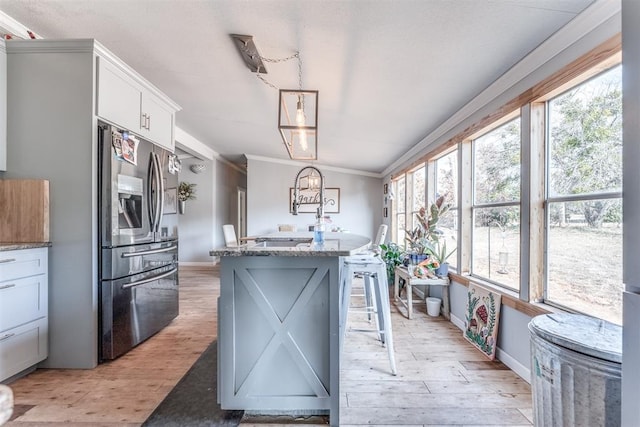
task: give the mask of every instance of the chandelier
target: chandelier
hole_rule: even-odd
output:
[[[318,90],[304,90],[302,83],[302,63],[299,52],[285,58],[275,59],[263,57],[258,52],[252,36],[242,35],[230,35],[235,41],[243,59],[250,70],[255,73],[257,78],[269,86],[279,91],[278,112],[278,128],[290,158],[294,160],[317,160],[318,106]],[[268,74],[263,62],[279,63],[288,61],[297,58],[298,68],[298,89],[280,89],[265,79],[261,74]]]

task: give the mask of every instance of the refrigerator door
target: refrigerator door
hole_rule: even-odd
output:
[[[177,241],[167,241],[163,242],[136,245],[113,248],[101,248],[102,254],[101,267],[103,280],[111,280],[141,273],[163,267],[173,265],[177,265],[178,259],[178,245]]]
[[[101,360],[113,359],[125,353],[133,347],[155,334],[171,322],[178,314],[178,275],[177,264],[117,280],[108,280],[102,281],[101,346]]]
[[[176,171],[169,167],[170,162],[173,155],[169,152],[158,147],[154,147],[154,151],[157,155],[159,166],[162,176],[164,190],[163,195],[162,213],[158,227],[158,235],[156,241],[178,240],[178,199],[177,195],[178,187],[178,176]]]
[[[99,123],[99,173],[100,211],[99,224],[101,243],[101,247],[115,247],[150,242],[154,242],[154,234],[151,229],[148,212],[150,206],[148,194],[149,172],[148,166],[153,150],[153,144],[147,141],[139,140],[136,151],[126,159],[122,154],[122,148],[119,153],[114,138],[120,131],[107,124]]]

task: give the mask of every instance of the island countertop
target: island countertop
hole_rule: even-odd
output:
[[[313,236],[313,232],[279,232],[255,237],[255,241],[251,241],[246,244],[235,247],[226,247],[210,250],[210,256],[294,256],[298,257],[311,256],[350,256],[362,251],[372,242],[369,238],[351,233],[326,232],[323,246],[311,243]]]

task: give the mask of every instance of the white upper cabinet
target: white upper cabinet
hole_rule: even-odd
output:
[[[175,147],[174,134],[174,117],[177,110],[176,106],[157,95],[149,87],[145,87],[140,80],[129,74],[121,67],[102,57],[98,57],[97,78],[97,115],[107,121],[124,128],[173,152]]]

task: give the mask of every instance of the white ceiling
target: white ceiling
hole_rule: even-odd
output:
[[[236,161],[243,154],[289,159],[277,129],[278,92],[257,79],[245,66],[229,34],[252,34],[262,57],[284,58],[299,50],[301,54],[304,88],[319,90],[318,164],[380,173],[546,39],[586,8],[593,0],[202,0],[0,0],[0,9],[43,38],[95,38],[183,107],[176,117],[178,126],[223,156]],[[298,83],[296,62],[267,64],[267,79],[278,88],[296,88]]]

